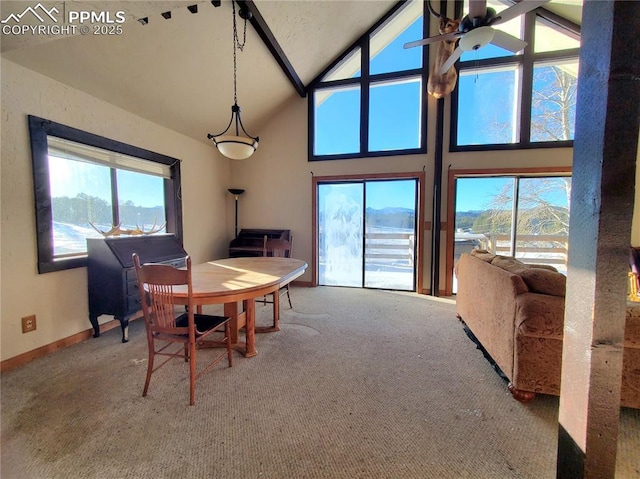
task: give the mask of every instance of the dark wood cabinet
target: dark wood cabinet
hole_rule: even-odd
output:
[[[242,229],[236,238],[232,239],[229,245],[229,257],[242,257],[263,256],[264,240],[265,236],[269,239],[282,239],[290,242],[290,230],[286,229]]]
[[[142,263],[164,263],[179,267],[185,266],[186,253],[178,239],[172,234],[139,236],[87,239],[88,259],[87,269],[88,279],[89,319],[94,329],[94,337],[100,337],[98,317],[104,314],[112,315],[120,321],[122,330],[122,342],[128,342],[128,320],[140,311],[141,305],[132,254],[137,252]]]

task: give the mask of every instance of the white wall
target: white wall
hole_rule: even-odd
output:
[[[0,357],[4,360],[89,329],[86,267],[38,275],[33,184],[27,114],[34,115],[122,142],[181,159],[184,237],[185,248],[197,263],[226,255],[229,236],[227,229],[229,211],[227,187],[230,176],[229,160],[222,158],[214,148],[181,135],[2,58],[2,87],[0,221],[1,254]],[[32,314],[37,315],[37,330],[26,334],[21,332],[21,317]],[[112,318],[103,316],[101,322]]]

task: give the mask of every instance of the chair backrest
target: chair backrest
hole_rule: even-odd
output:
[[[189,256],[186,257],[186,269],[179,269],[169,265],[149,263],[141,265],[138,255],[134,253],[133,257],[141,299],[144,318],[147,325],[153,332],[172,334],[185,334],[189,332],[189,327],[176,327],[176,306],[173,292],[175,286],[186,286],[188,294],[189,325],[193,324],[193,308],[191,302],[192,293],[191,260]]]
[[[292,257],[292,252],[293,238],[292,236],[290,241],[282,239],[268,239],[265,237],[263,252],[263,256],[290,258]]]

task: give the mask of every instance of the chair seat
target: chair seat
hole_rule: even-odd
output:
[[[228,317],[212,315],[198,314],[194,314],[195,331],[197,336],[204,334],[218,327],[230,319]],[[176,319],[176,327],[188,327],[188,313],[185,312]]]

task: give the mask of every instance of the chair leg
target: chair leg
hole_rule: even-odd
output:
[[[292,304],[290,294],[290,288],[288,283],[286,286],[286,292],[289,304],[291,309],[292,309]]]
[[[232,367],[232,361],[233,363],[232,356],[231,342],[230,333],[230,324],[228,321],[225,325],[225,331],[226,343],[228,362],[228,367]]]
[[[194,405],[195,401],[195,390],[196,368],[196,359],[195,342],[193,343],[189,343],[189,349],[190,383],[190,405]]]
[[[149,349],[148,362],[147,373],[142,396],[145,397],[147,396],[149,386],[154,364],[155,353],[154,344],[152,340],[149,344]]]

